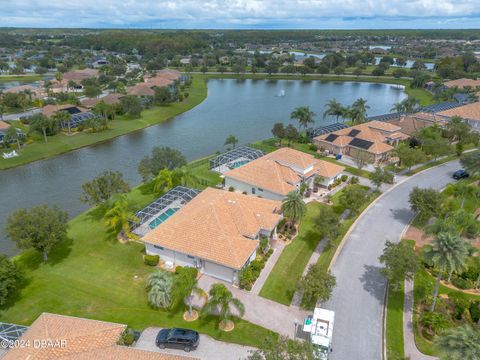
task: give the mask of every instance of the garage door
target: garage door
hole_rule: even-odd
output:
[[[206,261],[204,263],[204,268],[203,272],[208,275],[218,278],[225,281],[232,282],[233,280],[233,274],[234,270],[230,268],[210,262]]]

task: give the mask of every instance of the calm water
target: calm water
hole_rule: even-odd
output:
[[[42,203],[56,204],[74,216],[87,208],[79,199],[82,183],[91,179],[105,169],[120,170],[131,184],[136,184],[141,180],[137,172],[137,165],[140,159],[149,154],[153,146],[169,146],[179,149],[191,160],[222,150],[225,138],[230,134],[236,135],[243,144],[271,137],[271,128],[274,123],[280,121],[288,123],[291,111],[297,106],[308,105],[317,113],[317,125],[331,122],[335,119],[321,119],[325,103],[333,97],[344,104],[350,104],[359,97],[367,99],[370,106],[369,115],[376,115],[388,112],[392,104],[407,97],[402,89],[393,85],[349,82],[331,82],[288,80],[269,81],[263,80],[242,80],[225,79],[208,81],[208,98],[197,107],[165,123],[131,134],[123,136],[103,144],[89,147],[14,169],[0,171],[0,228],[3,229],[7,216],[15,209],[23,207],[29,208]],[[2,236],[0,240],[0,252],[11,254],[15,252],[14,245]],[[285,90],[285,96],[281,97],[277,96],[281,90]]]

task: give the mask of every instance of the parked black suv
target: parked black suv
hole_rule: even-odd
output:
[[[469,175],[465,170],[461,169],[459,170],[458,170],[453,173],[453,177],[455,180],[459,180],[464,178],[468,178],[469,176]]]
[[[182,349],[187,352],[194,350],[198,347],[199,341],[199,336],[198,332],[191,330],[187,329],[175,328],[169,329],[162,329],[157,335],[156,340],[156,344],[159,348],[163,349],[167,347],[170,348]]]

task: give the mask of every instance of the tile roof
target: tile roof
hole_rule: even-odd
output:
[[[462,89],[467,86],[474,88],[477,86],[480,86],[480,80],[475,80],[466,78],[462,78],[460,79],[453,80],[445,82],[444,81],[444,85],[450,88],[455,87],[459,87],[457,88]]]
[[[94,107],[98,102],[103,101],[107,104],[111,105],[120,103],[120,98],[126,95],[118,93],[117,93],[111,93],[103,97],[97,98],[88,98],[81,101],[81,105],[88,107]]]
[[[337,175],[342,172],[344,168],[335,164],[316,159],[314,156],[297,150],[285,147],[265,155],[238,168],[226,172],[224,176],[244,182],[281,195],[287,195],[289,192],[297,189],[296,184],[300,183],[303,177],[307,177],[316,173],[321,176],[326,177],[331,177]],[[309,171],[309,173],[299,173],[298,170],[302,170]]]
[[[0,130],[4,130],[9,128],[10,126],[10,124],[4,121],[0,120]]]
[[[400,130],[400,128],[390,123],[376,120],[373,120],[361,125],[365,125],[373,129],[376,129],[389,132],[396,132]]]
[[[50,117],[54,115],[55,113],[59,111],[64,110],[71,108],[76,108],[81,112],[86,112],[89,110],[87,109],[76,105],[68,104],[64,104],[60,105],[47,105],[42,108],[42,112],[46,117]]]
[[[181,75],[178,71],[166,69],[167,70],[162,70],[156,73],[156,76],[148,77],[144,79],[144,81],[128,88],[127,89],[127,93],[131,95],[142,96],[151,96],[155,95],[154,87],[163,87],[171,85],[174,81],[179,79]]]
[[[448,117],[459,116],[465,119],[475,120],[480,121],[480,102],[474,102],[469,104],[452,109],[451,109],[437,113],[440,115]]]
[[[281,202],[211,188],[207,188],[185,205],[167,220],[145,235],[141,240],[147,243],[156,244],[175,251],[194,256],[236,269],[241,269],[258,245],[258,240],[253,240],[261,229],[272,231],[281,219],[281,215],[275,212],[281,208]]]
[[[50,360],[54,359],[77,360],[105,360],[116,359],[121,360],[125,359],[146,360],[183,360],[192,358],[171,356],[122,346],[116,344],[127,325],[47,313],[42,313],[22,336],[21,341],[29,346],[13,348],[5,354],[2,360]],[[63,346],[35,346],[40,340],[56,342],[64,342]]]
[[[94,77],[98,77],[99,73],[99,71],[95,69],[91,69],[87,68],[86,69],[70,71],[63,74],[63,81],[69,82],[68,81],[70,80],[78,82],[80,82],[83,80],[88,79]]]

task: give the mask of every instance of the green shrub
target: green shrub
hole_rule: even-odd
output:
[[[350,182],[348,183],[353,184],[358,184],[359,182],[359,178],[355,176],[353,176],[350,178]]]
[[[160,258],[159,255],[150,255],[146,254],[145,256],[144,254],[144,262],[146,265],[153,266],[157,266],[159,262]]]
[[[345,175],[342,175],[340,179],[341,179],[342,182],[346,182],[348,180],[348,176],[344,174]]]
[[[260,249],[263,255],[268,249],[269,243],[268,238],[264,237],[262,237],[260,241]]]
[[[198,274],[198,270],[196,268],[192,267],[184,267],[178,266],[175,270],[175,274],[178,275],[184,275],[190,278],[194,279],[196,278]]]
[[[429,330],[430,335],[435,335],[448,328],[450,323],[444,314],[436,312],[431,312],[423,312],[420,317],[420,321],[425,329]]]
[[[314,144],[310,144],[309,146],[309,150],[314,151],[316,152],[317,150],[317,146]]]
[[[132,345],[135,339],[135,335],[133,329],[129,328],[126,328],[122,334],[120,338],[117,343],[119,345],[129,346]]]
[[[464,313],[466,309],[469,309],[470,305],[470,301],[469,299],[465,294],[457,292],[458,293],[450,293],[449,298],[452,302],[454,306],[454,311],[453,315],[455,319],[460,320],[461,320]]]
[[[480,301],[475,301],[477,302],[471,302],[470,305],[469,310],[472,320],[477,323],[480,319]]]
[[[248,267],[242,270],[240,276],[240,282],[239,284],[241,289],[245,289],[250,290],[253,282],[254,280],[251,268],[249,265]]]
[[[228,188],[229,193],[230,192],[234,192],[235,190],[235,188],[231,186]]]
[[[472,282],[466,279],[464,279],[460,277],[454,277],[452,280],[452,284],[458,288],[461,289],[469,289],[473,287],[473,286]]]
[[[271,255],[272,255],[274,250],[272,248],[270,249],[269,249],[266,255],[267,260]]]

